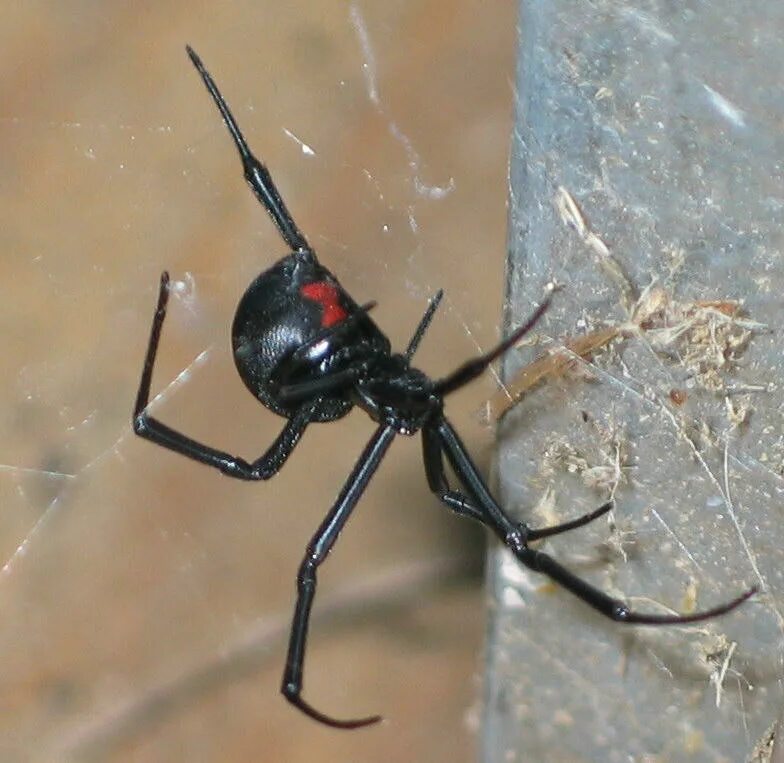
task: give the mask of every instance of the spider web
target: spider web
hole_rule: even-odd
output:
[[[311,760],[316,744],[324,760],[469,760],[480,709],[474,675],[483,624],[478,589],[451,590],[479,538],[438,508],[425,486],[418,443],[404,440],[393,448],[323,571],[306,671],[306,695],[318,706],[338,715],[382,711],[394,721],[369,735],[335,738],[302,720],[277,695],[296,569],[306,543],[372,430],[362,414],[310,431],[281,475],[262,485],[240,485],[132,436],[129,421],[161,269],[170,269],[175,287],[153,382],[155,415],[195,438],[249,458],[262,453],[282,424],[247,395],[232,366],[228,333],[236,302],[251,279],[286,252],[270,223],[243,183],[233,146],[182,49],[192,43],[214,75],[255,151],[267,162],[296,220],[327,264],[359,302],[379,301],[373,316],[399,349],[404,347],[432,293],[444,287],[446,299],[416,358],[435,377],[498,338],[506,241],[507,155],[511,123],[514,20],[508,3],[444,3],[405,2],[312,4],[307,10],[233,1],[195,15],[191,4],[169,3],[138,20],[122,9],[16,9],[4,26],[3,199],[4,271],[0,542],[4,713],[0,715],[0,757],[11,760],[181,760],[185,749],[198,760]],[[504,503],[529,519],[572,516],[613,491],[620,506],[613,526],[602,525],[561,540],[553,553],[614,593],[650,595],[639,605],[707,606],[745,583],[762,582],[769,593],[724,628],[622,635],[500,554],[493,563],[498,621],[492,636],[493,668],[504,681],[487,710],[487,739],[504,740],[494,721],[505,716],[519,735],[507,748],[578,738],[586,760],[620,730],[649,751],[663,738],[686,738],[703,712],[741,747],[750,749],[782,699],[776,676],[782,626],[778,555],[784,443],[776,410],[780,338],[756,333],[730,381],[757,387],[750,429],[731,424],[738,396],[704,395],[696,416],[674,408],[666,393],[681,386],[685,346],[672,341],[664,358],[642,341],[542,390],[519,406],[502,430]],[[549,212],[562,235],[556,254],[534,240],[514,281],[510,320],[522,319],[552,277],[566,285],[542,332],[558,337],[628,320],[616,272],[601,256],[603,243],[624,267],[668,225],[601,177],[567,174],[568,143],[543,148],[518,131],[544,177],[529,209]],[[699,299],[746,299],[749,318],[776,330],[778,270],[753,262],[759,302],[732,280],[666,280],[680,253],[670,251],[629,274],[638,298],[653,274],[680,306]],[[449,414],[487,472],[492,429],[474,414],[501,384],[495,372],[449,401]],[[746,175],[769,181],[741,186],[768,210],[745,232],[773,252],[781,209],[780,175],[747,161]],[[754,127],[756,114],[709,77],[694,77],[706,111],[730,132]],[[646,38],[672,43],[645,13],[629,8],[618,14]],[[696,734],[694,760],[719,761],[723,746]],[[737,231],[713,201],[707,205],[712,229]],[[512,205],[531,188],[512,177]],[[613,102],[611,93],[596,91],[594,109]],[[616,245],[624,229],[634,233],[626,250]],[[688,483],[673,481],[673,470],[688,468]],[[625,710],[618,716],[605,705],[608,696]],[[611,688],[596,681],[598,659]],[[604,226],[606,211],[624,212]],[[606,728],[602,741],[584,732]]]
[[[272,225],[244,185],[233,148],[182,47],[190,42],[219,82],[252,146],[270,167],[292,212],[325,263],[359,301],[378,300],[374,316],[397,347],[404,347],[433,292],[443,287],[448,295],[417,356],[423,368],[438,376],[494,342],[498,335],[503,281],[511,26],[501,46],[490,13],[477,29],[467,2],[443,25],[436,4],[400,3],[381,10],[360,3],[298,12],[228,3],[218,16],[194,20],[185,4],[168,6],[143,32],[106,37],[106,29],[123,29],[129,20],[118,10],[47,21],[59,30],[49,46],[3,48],[13,93],[0,117],[9,181],[4,188],[5,274],[4,435],[0,456],[4,509],[0,523],[7,711],[0,723],[0,747],[10,759],[114,759],[134,750],[145,760],[174,759],[167,747],[197,715],[211,740],[232,738],[271,714],[281,722],[259,732],[259,750],[281,745],[281,759],[298,760],[290,740],[313,731],[277,695],[284,634],[293,600],[294,576],[305,545],[370,433],[366,417],[354,415],[332,427],[313,427],[283,473],[265,485],[239,485],[134,438],[129,421],[161,269],[171,271],[174,289],[153,382],[155,415],[195,438],[249,458],[263,452],[282,423],[250,398],[232,367],[228,336],[235,303],[252,278],[286,252]],[[314,702],[337,714],[376,702],[412,729],[408,682],[374,693],[376,663],[407,658],[412,676],[456,652],[463,659],[449,727],[460,729],[482,623],[476,613],[478,590],[457,600],[475,622],[465,640],[443,644],[447,628],[425,620],[436,645],[413,656],[405,637],[356,661],[357,680],[335,681],[353,654],[350,640],[342,659],[339,633],[373,614],[378,599],[406,614],[423,591],[440,590],[472,567],[463,528],[435,508],[424,481],[418,444],[407,440],[393,449],[322,576],[306,680]],[[495,387],[491,375],[453,402],[452,415],[481,458],[492,433],[472,413]],[[467,77],[454,79],[468,46],[477,46],[484,61]],[[20,38],[42,20],[34,11],[21,11],[8,25]],[[227,691],[246,709],[220,720]],[[453,732],[455,756],[469,746]]]

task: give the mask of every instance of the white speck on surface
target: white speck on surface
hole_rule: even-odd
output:
[[[736,126],[741,128],[746,127],[745,116],[743,111],[722,95],[708,85],[703,83],[703,87],[708,95],[711,103],[719,114]]]
[[[518,590],[512,587],[506,586],[502,591],[502,599],[504,607],[515,609],[520,609],[526,607],[526,602],[520,594]]]
[[[312,147],[303,141],[288,129],[284,127],[283,132],[290,138],[300,146],[302,153],[308,156],[315,156],[315,152]]]
[[[534,591],[538,587],[531,581],[531,575],[520,563],[509,550],[505,548],[501,553],[501,563],[499,571],[504,585],[504,589],[513,588],[518,591],[522,589],[529,591]]]

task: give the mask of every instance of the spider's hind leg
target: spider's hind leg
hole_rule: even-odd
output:
[[[379,715],[349,720],[335,719],[317,710],[302,698],[305,651],[311,611],[316,592],[318,568],[326,559],[361,496],[382,460],[397,433],[391,426],[381,425],[366,446],[345,483],[336,501],[309,543],[297,577],[297,600],[292,625],[282,685],[282,692],[288,701],[314,720],[335,728],[352,729],[377,723],[382,719]]]
[[[758,589],[753,587],[730,601],[711,609],[689,614],[668,614],[662,615],[634,612],[621,600],[613,598],[567,569],[546,553],[529,548],[528,544],[532,534],[525,526],[513,522],[493,498],[456,432],[444,417],[434,426],[444,452],[458,477],[481,503],[485,511],[485,523],[526,567],[547,576],[561,587],[569,591],[602,615],[618,622],[647,625],[667,625],[686,624],[706,620],[730,612],[756,593]],[[584,524],[610,508],[605,504],[593,513],[572,522],[544,530],[560,532]]]
[[[560,586],[568,590],[599,613],[617,622],[644,625],[670,625],[687,624],[704,621],[727,613],[735,609],[757,592],[757,586],[753,587],[728,602],[710,609],[688,614],[653,614],[636,612],[632,610],[622,601],[609,596],[561,565],[546,553],[523,547],[516,547],[507,543],[519,561],[534,571],[544,574]]]
[[[488,510],[482,508],[482,504],[475,493],[464,493],[450,487],[444,468],[442,446],[436,430],[426,426],[422,431],[423,458],[428,485],[433,493],[449,508],[457,514],[491,526],[493,522],[489,519],[495,511],[500,511],[500,507],[493,506]],[[575,519],[556,525],[543,528],[531,528],[522,522],[516,526],[524,533],[527,542],[553,536],[586,525],[611,510],[615,503],[609,501],[593,511]]]

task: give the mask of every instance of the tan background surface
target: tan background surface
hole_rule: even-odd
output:
[[[512,3],[403,1],[380,4],[236,2],[135,4],[32,3],[6,8],[0,38],[2,105],[0,112],[2,373],[0,377],[0,554],[4,565],[0,579],[0,760],[219,761],[471,761],[479,707],[483,602],[475,564],[483,536],[448,516],[428,494],[415,440],[396,443],[324,572],[306,673],[306,695],[316,706],[341,717],[382,711],[388,719],[383,727],[349,734],[322,729],[291,709],[277,693],[285,648],[279,632],[291,614],[294,575],[303,549],[372,429],[363,415],[311,431],[280,477],[264,485],[242,485],[131,436],[129,423],[160,271],[166,266],[183,288],[171,305],[153,386],[160,393],[187,367],[191,371],[158,402],[155,414],[193,436],[249,458],[263,452],[281,423],[249,397],[233,369],[227,337],[236,302],[251,279],[285,252],[275,231],[243,184],[234,148],[182,48],[190,41],[212,71],[256,152],[269,164],[295,217],[328,265],[359,301],[378,300],[376,319],[402,347],[432,292],[443,285],[449,297],[419,355],[421,366],[438,375],[497,337],[503,286],[507,146],[511,120],[514,19]],[[451,415],[486,469],[491,435],[473,414],[494,388],[490,376],[452,400]],[[462,558],[474,582],[457,581],[439,560]],[[306,155],[284,129],[306,142],[316,154]],[[443,196],[420,188],[452,186]]]

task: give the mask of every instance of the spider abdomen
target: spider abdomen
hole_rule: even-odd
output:
[[[290,417],[295,406],[280,399],[277,389],[282,385],[313,381],[337,370],[345,355],[344,348],[370,345],[378,350],[389,352],[389,342],[368,316],[346,292],[331,272],[319,264],[309,252],[296,252],[285,257],[261,274],[252,282],[239,302],[232,327],[232,342],[235,364],[243,381],[253,395],[268,408],[279,415]],[[325,395],[314,421],[329,421],[343,417],[353,405],[341,391]]]

